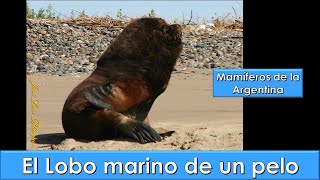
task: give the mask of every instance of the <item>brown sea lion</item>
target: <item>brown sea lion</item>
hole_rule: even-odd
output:
[[[73,90],[68,97],[64,105],[62,115],[62,121],[65,132],[69,137],[81,139],[99,140],[104,139],[111,139],[117,137],[127,137],[132,138],[141,143],[161,141],[159,134],[151,127],[147,116],[153,103],[157,97],[165,91],[169,82],[174,65],[182,50],[182,43],[181,38],[182,34],[181,27],[176,24],[170,25],[160,18],[140,18],[127,25],[115,40],[100,57],[97,63],[97,67],[93,73]]]

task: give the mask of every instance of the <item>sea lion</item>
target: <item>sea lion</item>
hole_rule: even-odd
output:
[[[161,141],[159,134],[151,127],[147,116],[156,98],[166,90],[169,81],[175,64],[182,50],[182,40],[181,42],[182,30],[179,24],[168,25],[162,18],[141,18],[135,20],[128,24],[114,41],[98,59],[96,68],[92,74],[77,86],[73,90],[67,98],[64,105],[62,115],[62,122],[65,133],[70,137],[78,139],[88,139],[93,140],[112,139],[116,137],[125,137],[132,138],[141,143]]]

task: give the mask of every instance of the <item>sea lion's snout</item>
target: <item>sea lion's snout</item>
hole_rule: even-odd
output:
[[[170,25],[170,26],[173,30],[174,33],[172,35],[175,40],[181,40],[182,34],[182,27],[178,24],[172,24],[174,25]]]
[[[167,35],[170,38],[168,39],[174,42],[178,42],[177,43],[181,41],[182,33],[182,27],[178,24],[171,24],[173,25],[168,25],[164,26],[162,32],[163,30],[163,33]]]

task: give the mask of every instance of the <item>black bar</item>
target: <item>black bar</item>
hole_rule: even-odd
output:
[[[6,3],[12,3],[11,7],[6,4],[1,12],[3,14],[1,20],[1,33],[2,37],[1,50],[1,70],[2,77],[1,88],[4,92],[2,90],[2,108],[1,131],[1,137],[0,150],[26,150],[26,24],[26,1],[9,1]]]
[[[314,115],[315,119],[311,117],[312,111],[306,108],[306,98],[312,98],[310,89],[307,89],[307,81],[310,77],[309,72],[304,65],[305,62],[314,61],[310,55],[311,55],[307,40],[304,36],[310,33],[303,32],[303,29],[310,30],[302,26],[297,25],[297,19],[291,16],[296,13],[297,9],[293,6],[299,7],[302,3],[290,2],[290,9],[287,3],[283,4],[276,2],[253,1],[245,0],[244,3],[244,68],[303,68],[304,98],[244,98],[244,150],[316,150],[320,148],[319,137],[319,127],[316,123],[318,118]]]

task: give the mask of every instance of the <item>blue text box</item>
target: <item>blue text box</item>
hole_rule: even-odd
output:
[[[303,69],[213,69],[213,96],[216,97],[279,97],[277,98],[286,97],[295,97],[299,98],[303,97]]]
[[[1,179],[130,179],[227,179],[259,179],[292,179],[319,180],[319,151],[1,151]],[[70,165],[68,170],[62,174],[58,174],[54,167],[59,162],[65,162],[68,166],[71,158],[73,158],[74,162],[80,162],[82,167],[92,161],[97,168],[93,171],[92,166],[88,164],[87,169],[91,176],[83,170],[78,174],[70,174]],[[135,163],[150,162],[149,166],[142,166],[140,173],[137,169],[137,174],[130,174],[125,170],[126,166],[125,164],[130,162]],[[194,169],[192,164],[188,167],[189,172],[185,168],[188,162],[195,162],[195,158],[198,160],[196,174],[192,174]],[[154,162],[163,164],[163,171],[161,175],[159,166],[152,165]],[[25,165],[31,164],[32,166],[28,167],[24,166],[24,158],[31,158],[33,161],[28,161]],[[115,171],[112,175],[112,164],[105,166],[105,162],[110,163],[114,163]],[[24,174],[23,171],[30,171],[34,172],[37,168],[37,174]],[[234,162],[238,163],[237,168],[237,175],[234,171]],[[133,171],[134,166],[128,164],[128,170]],[[230,162],[230,173],[228,174],[228,162]],[[243,174],[241,171],[241,163],[243,163]],[[46,163],[46,159],[50,158],[50,162]],[[171,164],[176,164],[176,170],[174,173],[175,167]],[[73,170],[78,171],[77,165]],[[104,170],[108,168],[108,175]],[[272,174],[266,171],[271,169]],[[63,171],[62,166],[58,170]],[[265,171],[261,172],[264,166]],[[122,165],[122,175],[120,168]],[[221,162],[225,163],[221,166]],[[223,171],[221,171],[221,167],[223,167]],[[149,174],[146,170],[149,169]],[[52,170],[54,173],[50,174]]]

